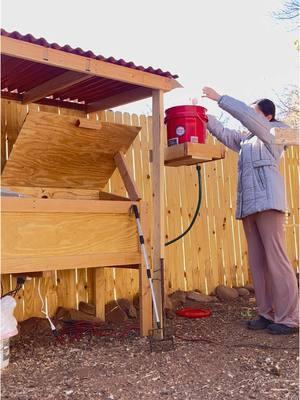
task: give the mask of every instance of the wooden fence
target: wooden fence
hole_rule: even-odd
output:
[[[218,284],[225,284],[235,286],[243,285],[249,281],[247,254],[247,247],[241,222],[234,219],[236,196],[237,174],[237,154],[229,150],[223,160],[202,165],[203,198],[200,214],[193,228],[183,239],[166,248],[166,277],[169,292],[179,289],[187,290],[198,289],[204,293],[211,293]],[[19,292],[17,300],[16,317],[21,320],[34,316],[41,316],[40,311],[41,306],[37,291],[39,283],[51,315],[55,313],[57,306],[77,307],[80,301],[94,301],[94,275],[92,269],[76,269],[75,265],[73,270],[55,272],[55,278],[35,278],[25,283],[23,290]],[[197,201],[197,175],[195,167],[165,167],[166,241],[178,235],[189,224],[194,213]],[[141,132],[127,153],[126,158],[144,199],[149,203],[151,211],[152,198],[151,177],[151,166],[148,153],[151,148],[151,117],[132,115],[109,111],[101,114],[89,114],[88,118],[100,119],[118,123],[141,126]],[[299,149],[291,146],[285,153],[281,168],[285,179],[285,188],[291,212],[286,214],[285,232],[288,254],[294,268],[298,268],[299,218]],[[83,116],[82,112],[37,105],[24,106],[7,100],[2,100],[1,137],[2,168],[16,139],[26,114],[30,109]],[[105,272],[106,282],[106,301],[124,297],[132,300],[138,289],[138,275],[136,270],[106,268]],[[117,170],[108,183],[106,191],[125,196],[126,192]],[[7,291],[15,286],[15,278],[9,276],[2,276],[3,291]],[[212,143],[215,139],[209,136],[208,142]]]

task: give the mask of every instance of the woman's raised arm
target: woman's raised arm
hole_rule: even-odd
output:
[[[214,116],[208,115],[208,121],[207,128],[212,135],[214,136],[222,143],[226,146],[234,151],[239,152],[241,147],[239,143],[243,140],[244,136],[241,132],[238,131],[233,129],[225,128],[221,122],[217,120]]]
[[[274,144],[274,135],[272,135],[270,131],[273,126],[266,118],[260,114],[256,112],[253,108],[238,100],[226,95],[220,97],[218,101],[219,106],[224,110],[228,112],[235,118],[241,122],[249,131],[255,135],[265,143],[268,144]]]
[[[208,87],[204,87],[203,90],[204,97],[206,97],[212,100],[217,101],[219,106],[224,110],[231,114],[235,118],[241,122],[249,131],[255,135],[260,139],[266,144],[274,144],[274,135],[272,135],[270,131],[273,126],[264,116],[258,113],[251,107],[241,101],[226,95],[222,96],[212,88]]]

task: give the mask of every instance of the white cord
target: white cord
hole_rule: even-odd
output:
[[[56,331],[56,328],[52,322],[48,314],[47,310],[44,309],[45,303],[42,297],[40,290],[41,278],[38,278],[38,293],[42,304],[41,311],[46,317],[49,322],[50,326],[52,331]]]

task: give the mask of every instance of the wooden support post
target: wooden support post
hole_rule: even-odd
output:
[[[104,268],[95,268],[94,277],[94,289],[95,299],[96,313],[96,317],[104,321],[105,321],[105,309],[106,289],[106,285]]]
[[[139,302],[140,306],[139,310],[140,318],[140,336],[148,336],[149,330],[153,329],[152,328],[152,302],[149,281],[146,274],[146,267],[143,259],[142,263],[139,268]],[[147,205],[143,201],[140,204],[140,215],[142,228],[144,236],[145,244],[149,258],[151,256],[150,235],[149,217]]]
[[[164,282],[162,282],[164,263],[164,243],[165,239],[164,226],[164,144],[165,140],[164,136],[165,132],[164,121],[163,92],[162,90],[153,90],[152,103],[152,117],[153,153],[153,160],[152,164],[153,172],[152,188],[153,192],[153,219],[152,223],[153,237],[153,270],[154,288],[158,305],[158,310],[161,322],[163,322],[164,286]]]

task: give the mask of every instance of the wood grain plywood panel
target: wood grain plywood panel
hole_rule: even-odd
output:
[[[5,213],[2,217],[2,222],[5,233],[3,237],[2,254],[5,257],[64,256],[70,255],[95,254],[95,253],[134,252],[138,251],[138,237],[134,217],[124,214],[103,214],[51,213],[11,213]]]
[[[104,122],[101,130],[76,127],[77,117],[50,113],[30,111],[25,121],[9,159],[3,171],[2,180],[2,185],[27,186],[66,187],[71,188],[102,189],[105,185],[115,169],[114,155],[119,151],[126,152],[141,128]]]

